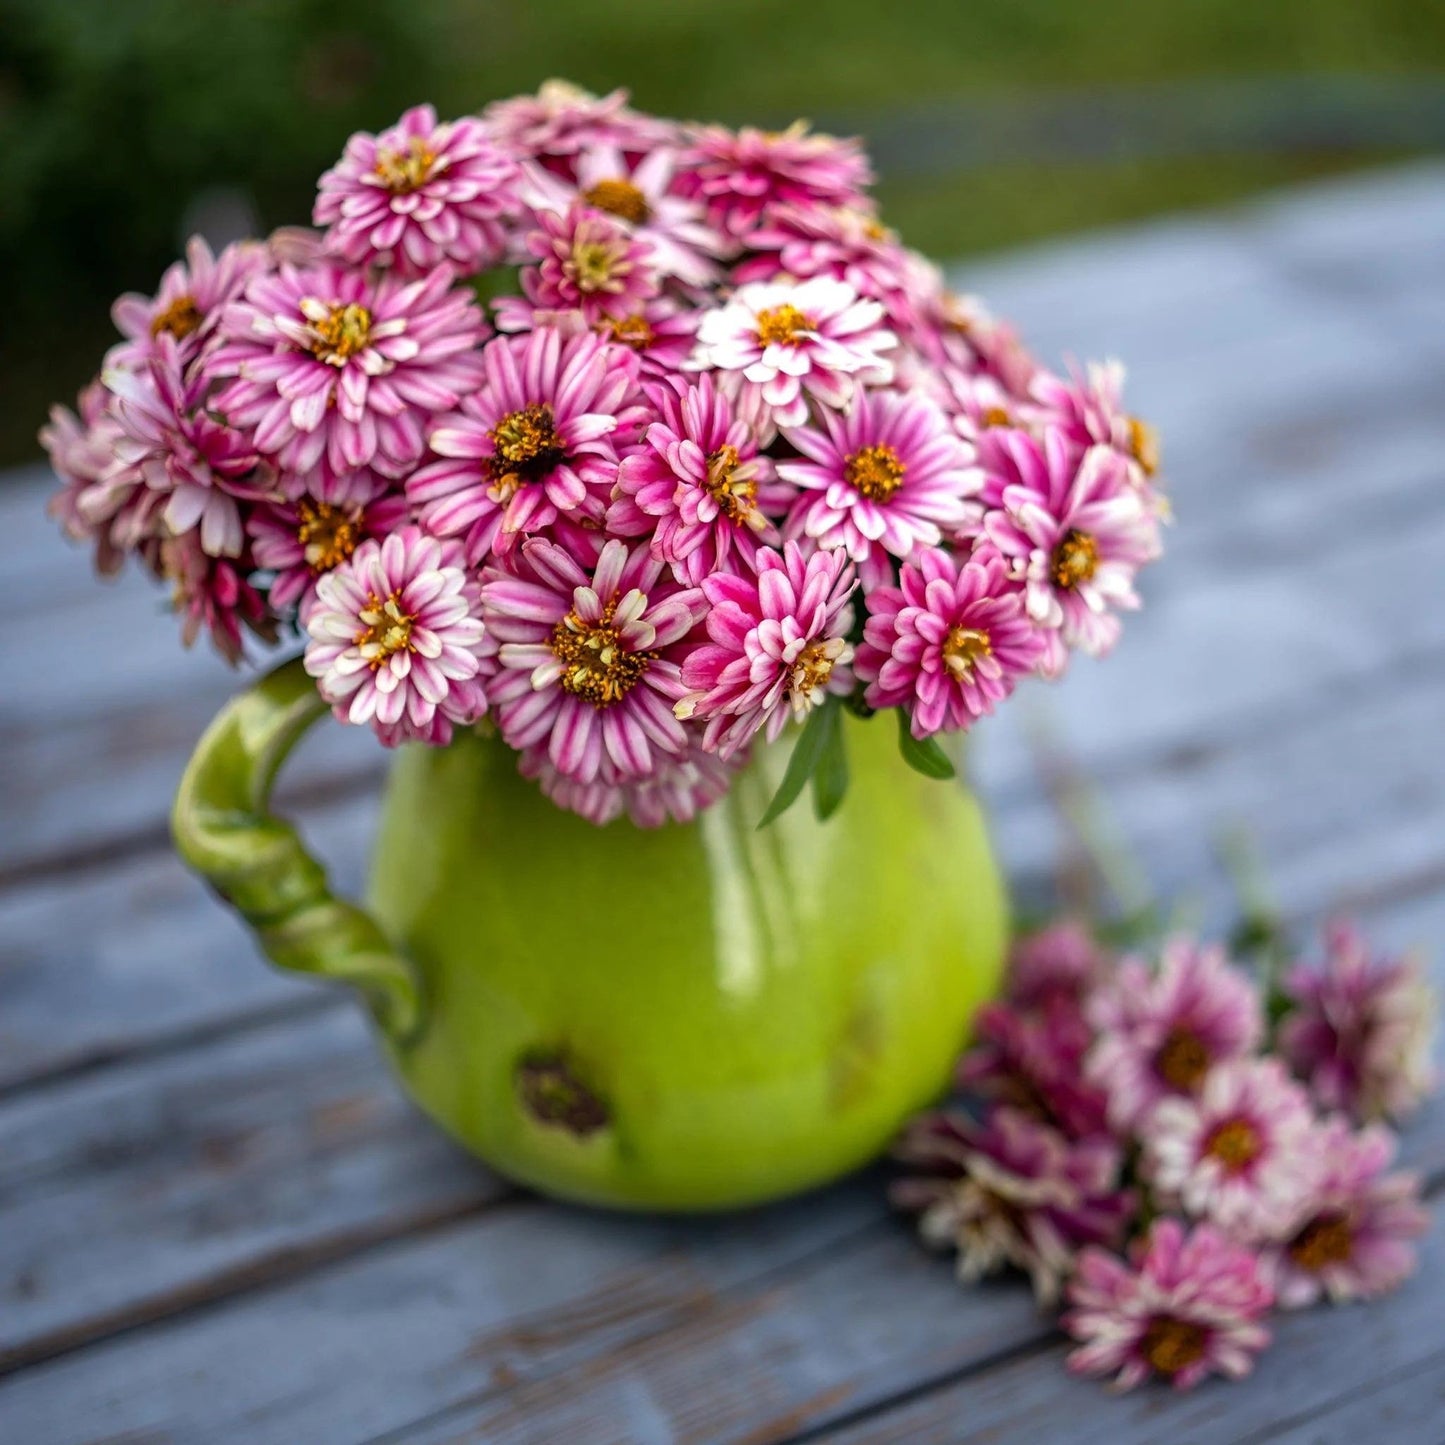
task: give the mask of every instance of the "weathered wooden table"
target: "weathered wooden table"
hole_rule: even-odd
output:
[[[705,1221],[625,1218],[557,1206],[509,1186],[456,1152],[398,1096],[351,1000],[274,973],[168,850],[163,817],[186,750],[234,680],[211,658],[182,655],[152,593],[135,580],[102,590],[41,520],[41,478],[0,491],[0,566],[5,580],[0,801],[0,1441],[320,1445],[368,1441],[687,1442],[1445,1440],[1445,1253],[1436,1230],[1421,1276],[1383,1306],[1291,1316],[1253,1380],[1180,1398],[1151,1388],[1119,1401],[1062,1373],[1063,1345],[1017,1282],[963,1291],[884,1206],[879,1172],[784,1206]],[[1160,891],[1195,890],[1216,917],[1223,892],[1210,837],[1230,822],[1253,828],[1289,915],[1307,923],[1343,896],[1384,941],[1442,943],[1445,913],[1445,167],[1419,166],[1228,213],[1179,220],[1021,255],[965,276],[1050,355],[1064,345],[1130,360],[1135,403],[1162,426],[1179,523],[1120,652],[1031,704],[1106,796]],[[293,768],[291,798],[347,887],[358,882],[380,763],[368,739],[328,728]],[[1060,826],[1038,783],[1022,706],[980,731],[975,760],[1015,879],[1030,888],[1053,867]],[[1445,1174],[1445,1110],[1435,1109],[1407,1135],[1407,1153],[1437,1184]]]

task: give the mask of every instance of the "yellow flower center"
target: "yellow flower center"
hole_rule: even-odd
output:
[[[991,639],[987,631],[956,626],[950,630],[943,644],[942,653],[945,666],[951,675],[960,680],[972,677],[977,661],[992,655]]]
[[[1247,1119],[1235,1118],[1227,1120],[1213,1129],[1205,1142],[1204,1153],[1220,1160],[1229,1173],[1241,1173],[1263,1153],[1263,1143],[1256,1128]]]
[[[726,443],[707,457],[705,487],[726,515],[733,520],[751,521],[755,514],[757,483],[751,475],[739,475],[740,467],[739,454],[736,448]]]
[[[1128,421],[1130,450],[1147,476],[1153,476],[1160,465],[1160,448],[1158,432],[1153,426],[1136,417],[1131,417]]]
[[[655,333],[646,319],[637,313],[621,318],[605,318],[602,327],[612,341],[629,347],[637,351],[644,351],[655,342]]]
[[[429,180],[437,158],[421,137],[411,137],[404,149],[379,150],[373,170],[387,190],[394,194],[403,194],[417,190]]]
[[[1207,1344],[1207,1335],[1203,1327],[1188,1321],[1162,1316],[1151,1320],[1141,1340],[1140,1351],[1147,1363],[1160,1374],[1170,1377],[1198,1362],[1203,1355]]]
[[[359,539],[357,521],[353,513],[329,503],[304,499],[298,504],[299,520],[296,537],[303,549],[306,562],[315,573],[332,570],[351,556]]]
[[[618,601],[613,598],[604,609],[602,619],[594,623],[582,622],[574,609],[555,625],[549,646],[564,667],[558,682],[565,691],[588,701],[598,708],[609,707],[622,699],[641,679],[656,656],[656,652],[633,652],[626,649],[617,628],[612,625]]]
[[[360,614],[360,620],[367,626],[355,635],[354,642],[375,672],[393,654],[401,650],[413,651],[411,635],[415,617],[401,611],[398,592],[393,592],[384,600],[371,593],[367,606]]]
[[[650,218],[651,211],[644,193],[629,180],[622,178],[608,178],[598,182],[583,192],[583,198],[587,204],[597,209],[616,216],[632,225],[641,225]]]
[[[1313,1218],[1289,1245],[1288,1252],[1292,1261],[1305,1270],[1316,1273],[1331,1265],[1347,1262],[1353,1254],[1354,1236],[1348,1219],[1344,1214],[1330,1213]]]
[[[814,332],[815,320],[792,304],[785,304],[777,307],[767,308],[757,313],[756,324],[758,340],[763,345],[795,343],[803,333]]]
[[[371,314],[367,308],[356,303],[330,305],[327,315],[311,321],[310,328],[312,334],[311,351],[318,359],[339,366],[352,356],[366,348],[370,340]]]
[[[1091,534],[1071,528],[1056,546],[1051,559],[1051,576],[1056,585],[1062,588],[1073,588],[1091,579],[1095,574],[1098,564],[1098,547],[1095,539]]]
[[[201,324],[203,315],[194,298],[188,294],[183,294],[175,299],[152,319],[150,331],[153,338],[164,332],[180,340],[193,333]]]
[[[814,694],[826,689],[843,645],[838,639],[810,643],[799,654],[794,664],[790,682],[790,693],[795,702],[804,701],[811,703]]]
[[[486,464],[494,482],[493,495],[497,500],[506,500],[521,485],[541,477],[566,458],[565,449],[555,429],[554,415],[550,404],[540,403],[505,415],[489,433],[494,446],[494,454]]]
[[[886,445],[870,445],[848,456],[845,461],[844,474],[846,481],[862,495],[872,501],[885,502],[896,492],[903,483],[906,467],[893,448]]]
[[[570,258],[570,270],[572,278],[580,291],[588,293],[607,289],[614,279],[618,257],[614,248],[604,243],[590,242],[577,242],[573,247]]]
[[[1183,1028],[1175,1028],[1169,1032],[1155,1055],[1154,1066],[1160,1077],[1173,1088],[1181,1092],[1194,1093],[1202,1082],[1209,1069],[1210,1059],[1205,1046],[1193,1032]]]

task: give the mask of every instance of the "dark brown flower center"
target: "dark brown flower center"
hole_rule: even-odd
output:
[[[429,180],[437,158],[422,137],[410,137],[405,149],[378,150],[373,172],[393,195],[408,193],[419,188]]]
[[[365,627],[355,635],[354,642],[375,672],[394,652],[414,650],[411,637],[415,617],[402,611],[399,602],[399,593],[393,592],[385,600],[371,593],[367,606],[359,615]]]
[[[790,344],[796,342],[801,334],[815,330],[815,320],[790,303],[762,310],[756,316],[756,329],[759,342],[765,346],[772,344]]]
[[[707,457],[705,487],[727,517],[733,520],[743,520],[754,511],[757,488],[756,480],[750,476],[739,476],[740,464],[739,453],[733,445],[725,444]]]
[[[1056,546],[1051,559],[1051,576],[1056,585],[1062,588],[1073,588],[1095,576],[1098,564],[1098,549],[1096,540],[1091,534],[1071,528]]]
[[[845,480],[862,495],[872,501],[887,502],[903,483],[906,467],[892,446],[879,444],[867,446],[846,457],[844,469]]]
[[[622,178],[608,178],[598,182],[583,192],[583,198],[587,204],[597,209],[616,216],[633,225],[641,225],[649,219],[651,214],[650,207],[642,190],[629,180]]]
[[[604,323],[605,329],[611,340],[639,351],[647,350],[655,341],[655,333],[644,316],[635,314],[620,318],[607,318]]]
[[[494,454],[486,463],[500,493],[510,495],[521,484],[538,480],[566,459],[565,447],[556,431],[553,410],[549,404],[541,403],[504,415],[489,434],[494,446]]]
[[[339,365],[366,347],[370,340],[371,314],[367,308],[356,303],[330,305],[328,314],[310,322],[312,337],[311,350],[318,359]]]
[[[1249,1120],[1237,1117],[1222,1122],[1211,1131],[1204,1144],[1204,1154],[1218,1159],[1230,1173],[1241,1173],[1263,1153],[1263,1142],[1257,1129]]]
[[[1204,1328],[1194,1323],[1166,1316],[1159,1316],[1150,1321],[1141,1340],[1140,1351],[1147,1363],[1159,1374],[1171,1377],[1199,1361],[1203,1356],[1209,1339]]]
[[[152,337],[157,337],[164,331],[180,341],[193,333],[202,323],[203,315],[194,298],[187,293],[178,297],[153,317],[150,328]]]
[[[977,662],[981,659],[992,655],[991,639],[987,631],[959,626],[954,626],[943,642],[942,654],[945,667],[953,677],[962,680],[972,676]]]
[[[298,505],[299,520],[296,535],[308,565],[317,573],[329,571],[348,559],[357,545],[359,534],[356,516],[347,510],[325,502],[303,499]]]
[[[1352,1257],[1354,1242],[1353,1232],[1347,1215],[1336,1212],[1319,1215],[1309,1221],[1289,1245],[1288,1252],[1292,1262],[1308,1272],[1318,1272],[1331,1265],[1345,1263]]]
[[[618,602],[614,599],[606,605],[600,622],[583,622],[574,609],[554,626],[549,646],[564,667],[558,682],[564,690],[601,708],[608,707],[623,699],[641,679],[656,656],[656,652],[632,652],[627,649],[618,630],[612,623]]]
[[[1203,1080],[1210,1066],[1210,1057],[1204,1045],[1194,1033],[1184,1027],[1175,1027],[1168,1033],[1155,1056],[1154,1065],[1159,1077],[1172,1088],[1183,1093],[1194,1093]]]

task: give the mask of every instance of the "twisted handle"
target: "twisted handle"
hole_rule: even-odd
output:
[[[403,1044],[418,1034],[424,1013],[418,979],[410,963],[393,948],[369,913],[331,894],[324,867],[309,854],[292,825],[270,813],[270,795],[277,772],[293,747],[327,708],[298,658],[285,662],[227,704],[202,737],[183,775],[172,812],[172,831],[179,854],[250,924],[264,953],[279,967],[342,981],[361,990],[381,1027],[396,1044]]]

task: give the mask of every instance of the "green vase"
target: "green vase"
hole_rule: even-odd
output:
[[[272,780],[287,752],[325,708],[297,661],[285,664],[228,705],[202,739],[181,784],[172,821],[179,852],[253,924],[262,947],[277,964],[350,982],[367,996],[395,1070],[412,1097],[451,1135],[504,1174],[558,1196],[625,1208],[706,1209],[760,1202],[830,1180],[878,1154],[906,1116],[941,1093],[976,1007],[997,987],[1006,943],[1007,906],[978,804],[961,785],[922,778],[900,759],[891,720],[845,722],[852,783],[834,818],[820,824],[803,801],[763,831],[756,827],[785,764],[788,742],[762,749],[725,798],[693,823],[643,831],[623,820],[600,829],[554,806],[516,772],[515,755],[493,737],[461,735],[447,748],[404,747],[393,766],[372,864],[367,912],[335,898],[291,827],[267,811]]]

